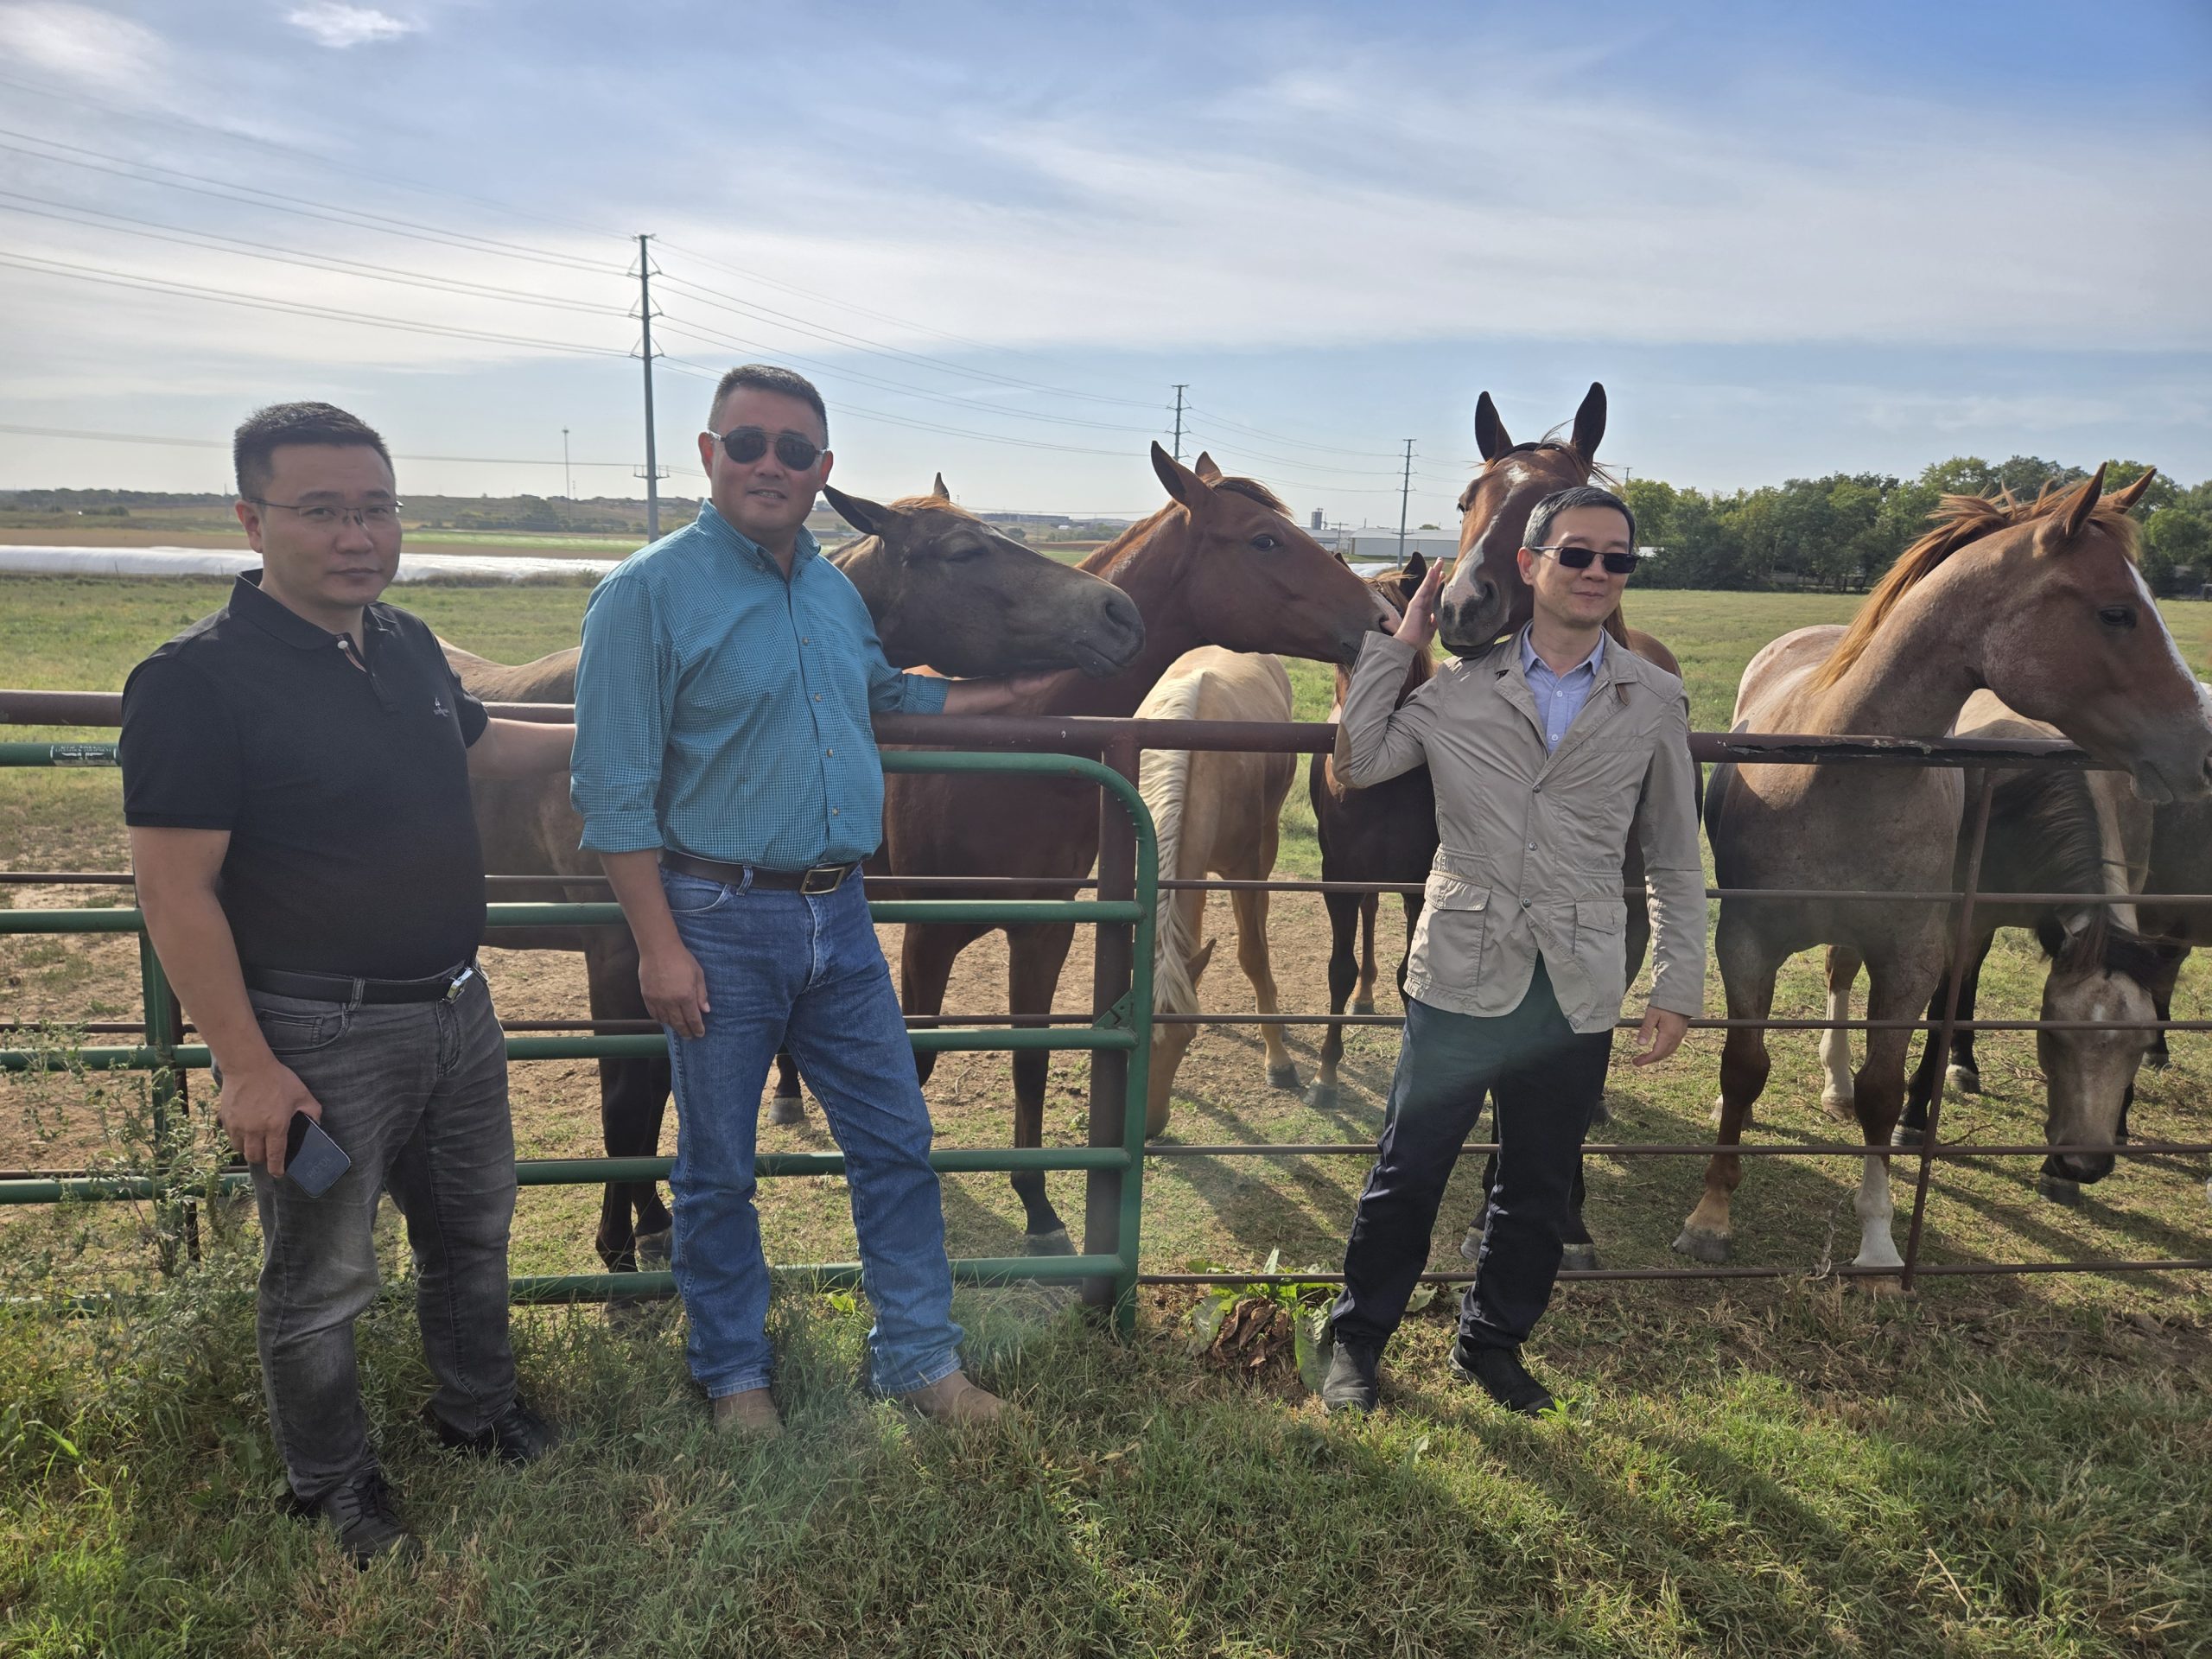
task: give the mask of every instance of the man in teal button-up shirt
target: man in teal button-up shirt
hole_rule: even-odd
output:
[[[638,552],[597,587],[588,606],[577,678],[572,798],[638,941],[644,999],[669,1033],[678,1122],[673,1269],[690,1319],[689,1359],[721,1428],[766,1435],[779,1430],[765,1327],[768,1282],[753,1203],[756,1112],[772,1055],[787,1045],[819,1097],[846,1161],[866,1287],[877,1317],[870,1342],[874,1386],[944,1421],[986,1421],[1000,1403],[962,1375],[929,1124],[902,1019],[854,867],[880,843],[883,782],[869,720],[873,712],[1003,712],[1031,683],[941,680],[892,669],[860,596],[803,526],[832,464],[820,395],[792,372],[753,364],[723,377],[699,447],[712,492],[694,524]]]

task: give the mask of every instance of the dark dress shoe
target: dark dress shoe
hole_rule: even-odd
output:
[[[1515,1413],[1534,1415],[1552,1408],[1556,1403],[1551,1393],[1530,1375],[1521,1362],[1517,1349],[1484,1345],[1472,1347],[1462,1339],[1455,1341],[1450,1357],[1450,1370],[1456,1378],[1478,1384],[1495,1402]]]
[[[1340,1338],[1335,1342],[1329,1368],[1319,1393],[1322,1402],[1327,1412],[1370,1413],[1379,1402],[1379,1351],[1357,1342]]]
[[[516,1399],[491,1424],[472,1435],[449,1426],[427,1406],[423,1410],[442,1445],[513,1465],[527,1464],[543,1456],[557,1446],[559,1438],[554,1427]]]
[[[295,1512],[303,1517],[317,1517],[330,1523],[340,1548],[358,1567],[366,1568],[376,1559],[386,1556],[403,1560],[418,1560],[423,1553],[420,1541],[406,1528],[381,1471],[372,1468],[313,1500],[292,1499]]]

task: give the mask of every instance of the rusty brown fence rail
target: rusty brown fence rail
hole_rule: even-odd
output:
[[[1698,762],[1746,765],[1859,764],[1955,767],[1980,776],[1968,808],[1966,875],[1961,890],[1707,889],[1707,898],[1753,900],[1813,898],[1869,902],[1944,904],[1953,910],[1953,959],[1961,959],[1977,905],[2136,902],[2138,894],[1984,893],[1978,888],[1993,793],[2001,773],[2025,769],[2102,769],[2095,758],[2066,741],[1946,738],[1930,740],[1789,734],[1692,733],[1689,748]],[[1134,783],[1143,749],[1315,753],[1333,748],[1337,728],[1326,722],[1260,723],[1038,716],[880,716],[875,734],[885,746],[1057,753],[1096,757]],[[1945,1263],[1920,1261],[1932,1171],[1939,1162],[2094,1152],[2143,1159],[2212,1154],[2212,1143],[2142,1141],[2111,1147],[1939,1141],[1944,1090],[1936,1090],[1919,1148],[1902,1278],[1907,1289],[1920,1277],[2207,1270],[2212,1257]],[[1921,1029],[1946,1053],[1958,1032],[2109,1029],[2109,1022],[1958,1019],[1955,977],[1941,1017],[1913,1020],[1698,1019],[1693,1029],[1755,1026],[1772,1031]],[[120,724],[119,694],[0,690],[0,724],[101,728]],[[1914,1157],[1912,1151],[1813,1141],[1791,1144],[1589,1143],[1585,1152],[1603,1156]],[[1019,877],[883,877],[870,882],[908,893],[1069,894],[1100,885],[1098,880],[1050,881]],[[1808,1275],[1804,1268],[1703,1265],[1564,1271],[1561,1278],[1580,1281],[1779,1279]],[[1162,872],[1160,890],[1418,893],[1420,883],[1174,879]],[[1371,1142],[1147,1146],[1147,1158],[1372,1155]],[[1155,1024],[1402,1025],[1402,1015],[1205,1014],[1155,1016]],[[1338,1283],[1340,1274],[1238,1273],[1141,1273],[1137,1282],[1156,1286]],[[0,883],[127,886],[128,872],[67,871],[0,873]],[[600,876],[493,875],[495,886],[605,890]],[[1101,876],[1119,887],[1127,830],[1102,823]],[[492,703],[486,709],[498,716],[556,722],[573,716],[569,705]],[[639,1022],[528,1021],[528,1029],[604,1032],[646,1029]],[[1847,1262],[1817,1270],[1838,1276],[1898,1277],[1897,1269],[1859,1268]],[[2141,1027],[2192,1033],[2212,1031],[2212,1020],[2163,1020]],[[2160,895],[2161,906],[2212,905],[2212,894]],[[1465,1283],[1471,1272],[1425,1274],[1430,1282]],[[910,1018],[917,1029],[981,1016]],[[1091,1023],[1094,1014],[1048,1015],[1051,1023]],[[70,766],[69,744],[57,744],[54,765]],[[1469,1142],[1465,1154],[1488,1154],[1495,1143]],[[80,765],[102,765],[89,744]],[[137,1028],[116,1023],[90,1029],[124,1032]]]

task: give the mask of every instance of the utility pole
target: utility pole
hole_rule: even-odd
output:
[[[572,474],[570,464],[569,437],[569,428],[562,429],[563,442],[564,496],[572,502],[574,499]]]
[[[646,486],[648,540],[659,539],[658,479],[663,475],[658,467],[654,414],[652,363],[654,353],[650,334],[653,311],[650,294],[651,264],[649,250],[650,232],[638,235],[639,251],[638,273],[640,283],[641,355],[643,366],[645,454],[645,477]]]
[[[1402,499],[1401,523],[1398,536],[1398,563],[1402,569],[1405,563],[1405,551],[1410,482],[1410,470],[1413,455],[1414,439],[1409,438],[1405,441],[1405,454],[1403,475],[1402,480]]]
[[[1183,430],[1184,394],[1187,388],[1187,383],[1176,383],[1173,387],[1176,396],[1174,412],[1174,426],[1172,452],[1174,459],[1179,462],[1181,459],[1180,448]]]

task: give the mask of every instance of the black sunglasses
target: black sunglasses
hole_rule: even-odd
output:
[[[1528,550],[1553,556],[1562,568],[1577,570],[1587,569],[1594,560],[1600,561],[1606,574],[1615,575],[1626,575],[1634,573],[1640,561],[1635,552],[1599,552],[1590,548],[1568,546],[1550,547],[1532,547]]]
[[[738,426],[722,434],[709,434],[718,438],[727,455],[733,462],[749,465],[760,460],[769,448],[772,440],[764,429],[757,426]],[[779,461],[791,470],[803,472],[812,468],[824,451],[800,435],[787,431],[776,435],[772,441]]]

